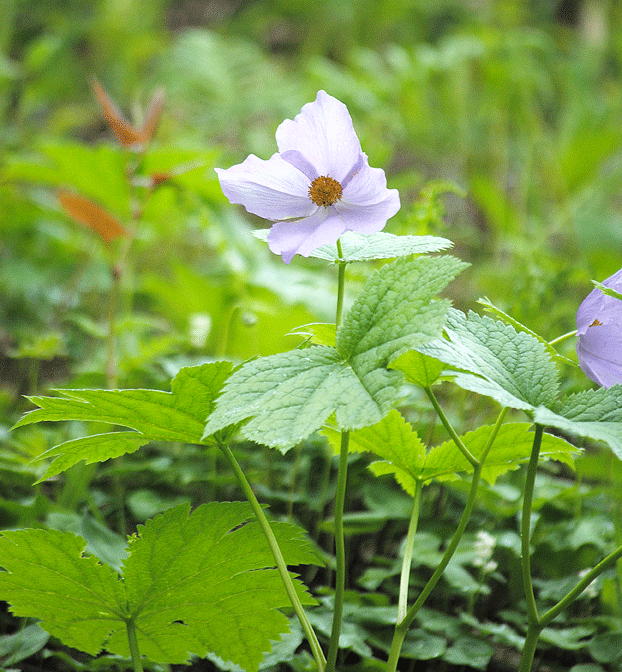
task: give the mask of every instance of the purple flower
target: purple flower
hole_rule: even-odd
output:
[[[275,222],[269,231],[268,242],[271,251],[282,256],[285,263],[289,263],[296,253],[307,257],[315,248],[333,243],[348,229],[367,235],[382,230],[387,222],[400,208],[399,193],[394,189],[387,189],[384,170],[369,167],[367,156],[362,151],[346,106],[323,91],[319,91],[315,102],[306,104],[294,120],[285,120],[275,132],[279,151],[266,161],[251,155],[242,163],[225,170],[216,168],[223,192],[232,203],[241,204],[251,213]]]
[[[579,307],[576,318],[578,339],[577,350],[580,365],[585,374],[593,381],[607,388],[617,384],[622,384],[622,300],[604,294],[596,287],[585,299]],[[619,271],[607,279],[602,284],[622,294],[622,268]]]

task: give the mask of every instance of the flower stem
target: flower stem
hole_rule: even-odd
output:
[[[280,576],[293,608],[304,630],[310,645],[319,672],[324,672],[326,662],[320,644],[304,610],[294,586],[286,564],[275,536],[264,512],[243,472],[228,445],[216,436],[217,444],[227,459],[252,509],[273,554]]]
[[[131,618],[127,618],[126,623],[128,642],[134,669],[134,672],[143,672],[143,668],[137,640],[135,621]]]
[[[544,626],[538,614],[531,575],[530,554],[531,520],[533,497],[543,431],[543,426],[536,424],[530,460],[528,464],[523,501],[521,524],[521,567],[523,587],[525,596],[528,621],[528,628],[518,672],[530,672],[535,655],[538,640]]]
[[[521,525],[521,564],[523,587],[525,595],[529,626],[539,625],[540,621],[536,605],[531,575],[530,556],[530,528],[535,479],[536,475],[543,432],[543,426],[536,424],[532,450],[528,466],[523,503]]]
[[[402,644],[409,628],[416,615],[440,579],[447,565],[453,556],[463,535],[474,505],[481,476],[482,465],[478,463],[474,469],[467,501],[458,525],[450,542],[439,564],[416,600],[404,617],[396,626],[387,664],[386,672],[395,672],[399,658]]]
[[[578,330],[574,330],[569,332],[568,332],[554,339],[549,342],[549,345],[554,346],[576,335],[577,331]]]
[[[522,654],[521,660],[519,665],[518,672],[531,672],[533,660],[535,656],[538,641],[543,627],[537,623],[529,623]]]
[[[417,613],[440,579],[446,567],[456,550],[465,530],[474,505],[484,463],[493,444],[507,412],[507,408],[502,408],[479,459],[473,458],[475,464],[467,501],[458,525],[450,542],[439,564],[417,599],[401,620],[399,611],[386,669],[387,672],[395,672],[398,664],[402,645],[409,628]],[[459,447],[462,442],[443,414],[440,418],[445,418],[446,426]],[[440,409],[437,403],[434,407]]]
[[[407,534],[401,573],[399,593],[397,621],[398,625],[405,618],[407,609],[408,590],[412,561],[414,542],[417,528],[420,509],[422,488],[422,483],[419,479],[416,483],[412,511]]]
[[[343,515],[346,493],[349,432],[342,430],[336,496],[335,500],[334,527],[336,565],[335,596],[333,619],[329,648],[327,656],[326,672],[334,672],[336,664],[342,621],[345,585],[345,548],[343,524]]]
[[[337,303],[336,312],[336,326],[339,327],[341,323],[343,309],[343,305],[345,282],[345,274],[347,262],[343,260],[343,252],[340,238],[337,241],[337,251],[340,259],[339,263],[338,278]]]

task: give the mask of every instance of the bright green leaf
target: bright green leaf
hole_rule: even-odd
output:
[[[392,474],[408,494],[414,495],[417,480],[425,483],[433,480],[451,480],[461,473],[471,473],[474,469],[451,440],[427,451],[414,431],[397,410],[393,410],[376,425],[353,431],[350,436],[350,450],[354,452],[368,451],[380,457],[385,461],[372,463],[369,468],[377,475]],[[493,485],[499,475],[516,468],[529,459],[534,439],[531,423],[508,423],[501,427],[489,452],[482,470],[482,477]],[[543,434],[540,459],[554,459],[572,465],[572,457],[578,452],[576,448],[561,438],[548,434]],[[462,441],[473,456],[479,459],[488,442],[492,426],[484,426],[461,437]],[[323,430],[334,445],[338,441],[337,431]]]
[[[149,442],[149,438],[138,432],[114,432],[89,436],[68,441],[58,445],[46,451],[37,457],[35,461],[54,458],[45,472],[35,483],[39,483],[65,471],[72,466],[83,460],[88,464],[95,462],[102,462],[125,454],[134,452],[144,445]]]
[[[252,512],[247,504],[214,502],[200,506],[191,514],[189,505],[177,506],[140,527],[132,538],[122,577],[92,556],[84,556],[85,541],[75,535],[54,530],[29,530],[5,531],[0,538],[0,565],[8,571],[0,573],[0,597],[10,603],[13,614],[42,618],[42,628],[69,645],[96,656],[104,648],[114,654],[130,656],[125,622],[135,625],[139,650],[153,662],[184,663],[193,653],[203,657],[208,650],[249,670],[256,670],[271,642],[288,630],[288,621],[277,609],[288,604],[288,598],[274,566],[272,554],[257,523],[248,521]],[[291,564],[317,563],[316,555],[298,527],[283,523],[275,523],[273,529],[287,562]],[[304,603],[314,603],[300,583],[294,582]]]
[[[103,461],[135,450],[152,440],[175,441],[190,443],[201,443],[205,420],[214,408],[215,400],[231,370],[232,366],[230,362],[216,362],[194,367],[183,368],[173,380],[171,393],[158,390],[61,390],[62,397],[30,397],[40,408],[26,414],[14,427],[19,427],[33,422],[71,420],[96,421],[132,428],[136,432],[113,432],[73,440],[54,447],[41,455],[36,459],[55,458],[41,480],[62,472],[83,459],[87,462]]]
[[[327,245],[317,248],[311,252],[309,256],[333,262],[346,261],[346,262],[365,261],[380,259],[389,259],[411,255],[443,251],[453,246],[451,241],[443,238],[431,236],[399,236],[385,232],[381,232],[365,235],[348,231],[340,238],[343,254],[339,256],[336,244]],[[256,237],[266,242],[269,229],[261,229],[253,232]]]
[[[315,323],[311,324],[303,325],[292,330],[291,334],[306,336],[309,338],[309,342],[314,345],[327,345],[333,347],[335,346],[336,338],[336,326],[332,323]]]
[[[428,356],[414,350],[405,353],[392,362],[390,369],[399,370],[403,372],[407,381],[418,385],[422,387],[429,387],[438,379],[442,372],[443,368],[443,364],[437,359]]]
[[[544,344],[526,332],[517,332],[513,327],[470,312],[467,316],[453,308],[448,314],[445,329],[448,338],[435,340],[416,349],[466,373],[457,372],[452,380],[463,389],[491,397],[504,406],[531,411],[537,406],[552,404],[557,393],[558,379],[557,370]]]
[[[3,532],[0,538],[0,564],[7,572],[0,572],[0,597],[12,605],[11,610],[16,616],[29,616],[41,619],[41,626],[53,636],[61,638],[65,644],[94,655],[100,651],[111,630],[124,625],[122,618],[123,586],[118,582],[116,573],[109,566],[100,564],[94,556],[83,557],[86,541],[75,535],[54,530],[31,529]]]
[[[314,346],[248,362],[228,380],[205,429],[204,438],[229,425],[252,419],[241,429],[244,437],[266,445],[288,449],[318,429],[333,412],[340,428],[351,430],[378,422],[397,402],[402,373],[386,369],[393,360],[407,350],[439,336],[449,302],[432,298],[466,265],[453,257],[402,259],[382,267],[371,276],[337,333],[336,347]]]
[[[527,327],[491,303],[489,299],[485,298],[479,298],[478,303],[483,306],[485,311],[491,313],[503,322],[510,325],[519,332],[524,332],[529,334],[543,344],[547,351],[553,358],[575,367],[575,363],[557,352],[557,351],[550,343]]]

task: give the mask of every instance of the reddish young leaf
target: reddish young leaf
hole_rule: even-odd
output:
[[[91,85],[108,124],[117,137],[121,144],[126,147],[131,147],[142,144],[141,133],[134,128],[125,120],[116,106],[95,77],[91,78]]]
[[[94,76],[91,80],[91,86],[108,124],[122,145],[129,148],[139,149],[151,141],[161,114],[164,102],[164,89],[158,89],[152,98],[147,109],[143,128],[139,130],[129,123],[123,116],[115,104],[96,78]]]
[[[60,191],[58,194],[59,201],[64,209],[74,220],[87,226],[94,230],[103,238],[105,242],[109,242],[113,239],[119,237],[127,237],[131,234],[119,223],[119,221],[98,205],[80,196],[75,195],[65,191]]]
[[[148,106],[145,116],[143,127],[140,133],[141,140],[143,144],[149,143],[152,139],[158,124],[164,104],[164,89],[161,88],[156,90]]]

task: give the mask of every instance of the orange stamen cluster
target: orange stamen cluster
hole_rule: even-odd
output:
[[[340,183],[332,177],[324,176],[319,176],[313,180],[309,188],[308,194],[313,203],[319,206],[329,207],[333,205],[342,198],[343,189]]]

